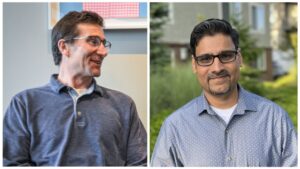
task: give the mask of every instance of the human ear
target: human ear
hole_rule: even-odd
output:
[[[197,64],[193,56],[192,57],[192,65],[193,73],[196,73],[197,71],[197,65],[195,64]]]
[[[67,56],[68,58],[70,51],[69,53],[69,49],[70,49],[68,45],[65,41],[64,39],[60,39],[57,44],[58,48],[62,55],[63,56]]]
[[[243,59],[240,48],[238,50],[238,63],[241,68],[243,64]]]
[[[243,65],[243,58],[241,54],[240,57],[240,64],[239,62],[241,68]]]

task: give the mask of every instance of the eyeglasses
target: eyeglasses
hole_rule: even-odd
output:
[[[209,66],[213,64],[215,58],[217,57],[220,61],[220,62],[224,64],[225,63],[233,62],[236,58],[236,56],[238,52],[238,50],[234,51],[223,51],[220,53],[216,55],[210,54],[205,54],[198,56],[194,57],[194,58],[196,62],[199,66]]]
[[[96,36],[84,36],[80,37],[77,37],[71,38],[76,40],[85,39],[86,39],[86,42],[91,45],[91,46],[96,47],[98,48],[101,44],[102,43],[106,49],[110,49],[112,45],[111,42],[110,42],[107,40],[106,39],[102,40],[101,41],[100,37]]]

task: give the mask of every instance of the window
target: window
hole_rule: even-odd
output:
[[[251,27],[253,31],[264,33],[265,31],[265,20],[266,22],[265,15],[265,9],[264,5],[250,5],[250,17]]]
[[[267,58],[265,50],[257,59],[256,61],[257,67],[258,70],[262,71],[266,71],[267,69]]]
[[[188,52],[186,47],[181,47],[180,50],[180,58],[183,62],[184,61],[188,58]]]

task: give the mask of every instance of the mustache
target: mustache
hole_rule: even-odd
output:
[[[214,73],[209,73],[208,76],[208,80],[222,77],[229,76],[230,76],[229,72],[226,70],[221,70],[220,72]]]

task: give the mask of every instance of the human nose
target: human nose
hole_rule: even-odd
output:
[[[97,54],[102,56],[103,57],[107,56],[108,53],[108,49],[105,47],[103,43],[101,43],[101,44],[97,49]]]
[[[219,57],[214,57],[213,64],[212,62],[211,68],[213,72],[219,72],[223,70],[224,68],[224,64],[220,61]]]

